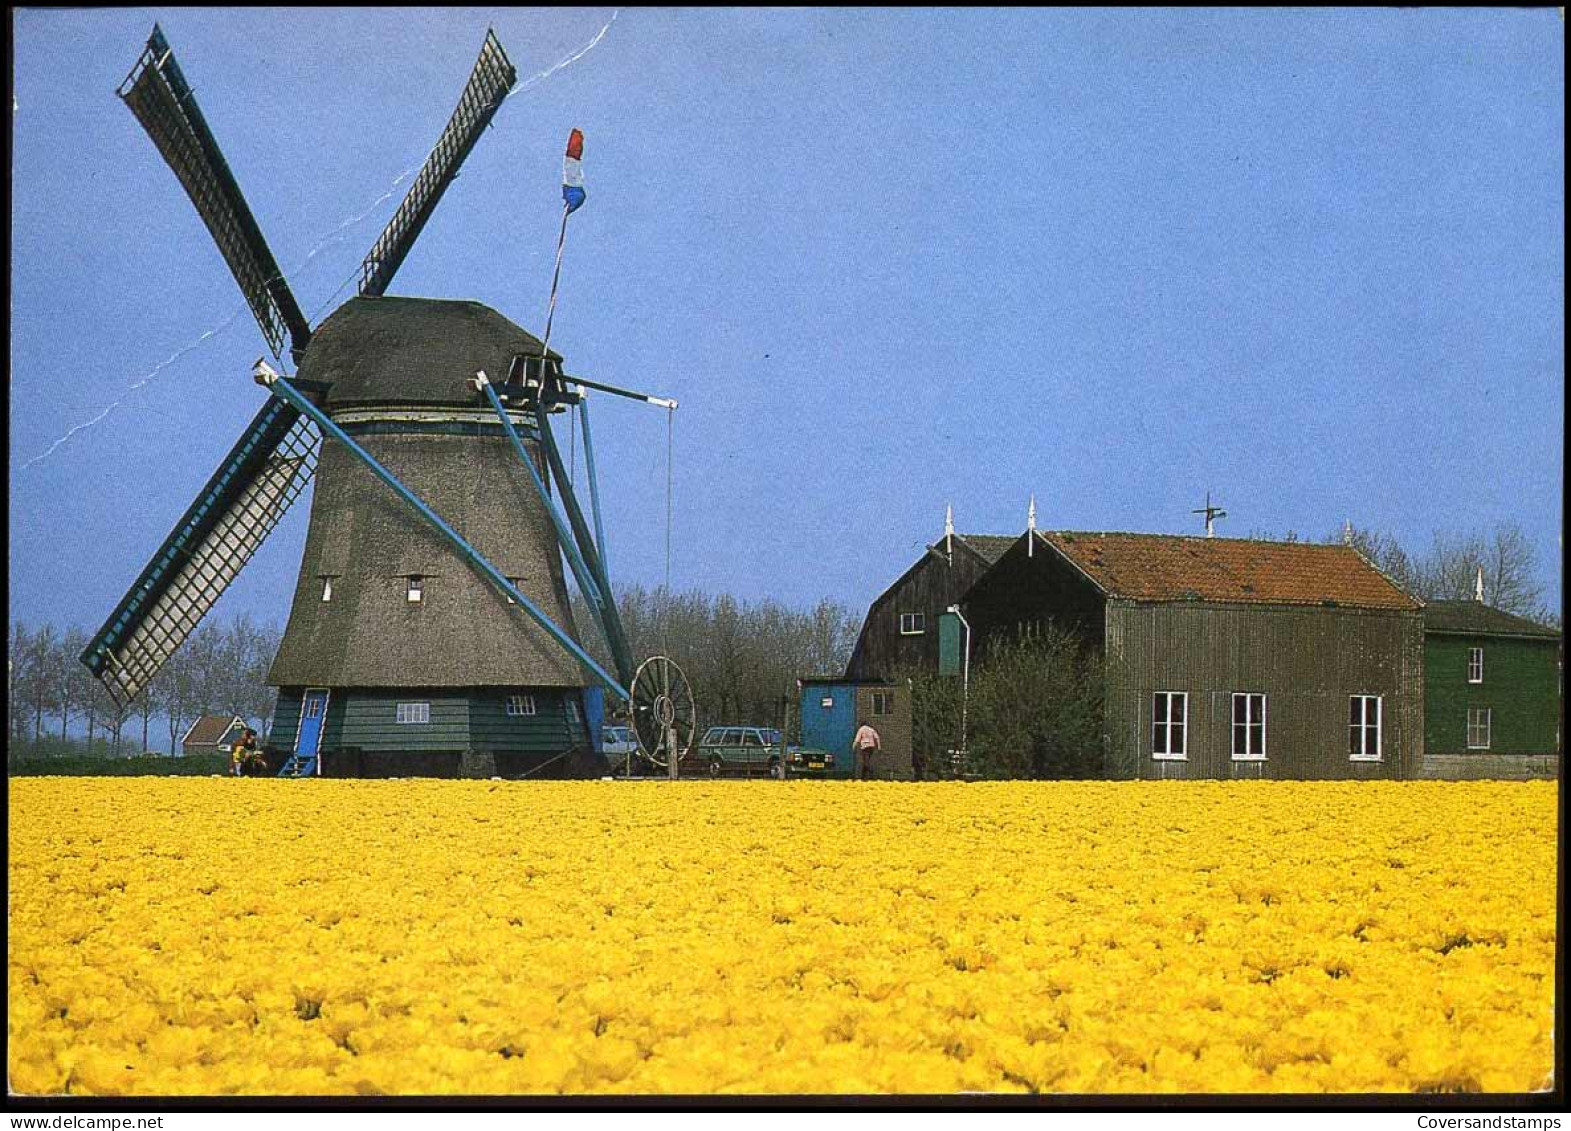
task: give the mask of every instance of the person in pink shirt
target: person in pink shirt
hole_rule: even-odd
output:
[[[881,749],[881,739],[877,731],[865,722],[856,732],[852,744],[856,777],[867,779],[872,778],[872,760],[874,753]]]

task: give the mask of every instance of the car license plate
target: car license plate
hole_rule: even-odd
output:
[[[824,762],[809,762],[809,769],[824,769]]]

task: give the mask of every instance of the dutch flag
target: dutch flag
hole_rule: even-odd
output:
[[[586,198],[586,193],[584,188],[581,161],[583,145],[583,133],[576,128],[571,131],[566,150],[563,169],[563,186],[562,191],[567,213],[571,213],[583,204]]]

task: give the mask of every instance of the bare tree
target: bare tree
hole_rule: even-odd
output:
[[[1487,534],[1462,535],[1454,533],[1437,533],[1432,549],[1423,566],[1423,596],[1429,599],[1465,600],[1474,597],[1480,570],[1483,576],[1486,602],[1494,607],[1523,616],[1543,615],[1542,586],[1536,579],[1537,557],[1535,549],[1517,523],[1500,523]]]

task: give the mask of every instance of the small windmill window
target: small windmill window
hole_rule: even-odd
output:
[[[511,717],[532,716],[536,714],[536,705],[533,695],[523,694],[509,695],[506,710],[506,714]]]
[[[430,702],[404,702],[397,704],[396,723],[401,724],[428,724],[430,720]]]
[[[521,590],[524,578],[518,577],[508,577],[507,581],[513,588]],[[510,604],[515,604],[517,603],[511,595],[506,595],[506,601]]]
[[[323,586],[321,599],[324,603],[329,602],[333,599],[333,582],[334,578],[330,575],[324,575],[322,579],[323,581]]]
[[[407,602],[412,603],[420,603],[423,598],[423,582],[424,578],[418,575],[412,575],[408,577],[407,594]]]

